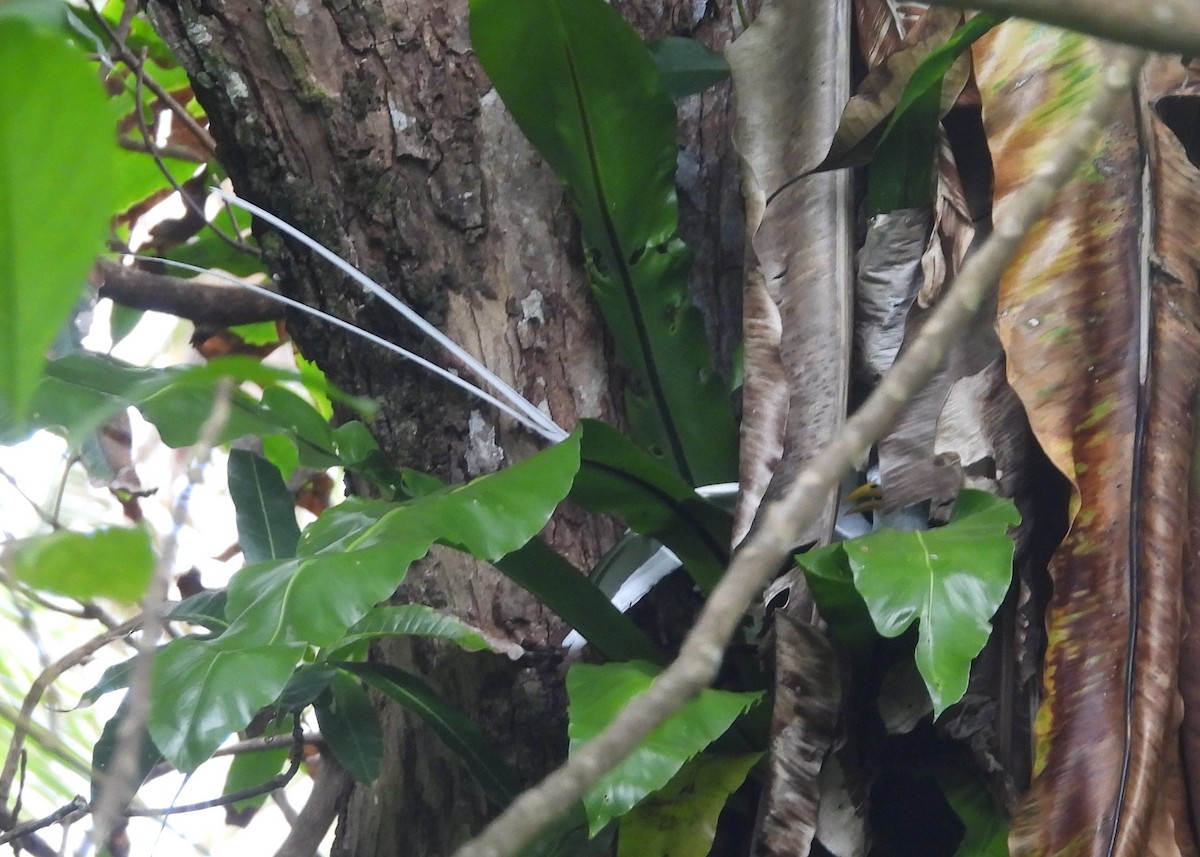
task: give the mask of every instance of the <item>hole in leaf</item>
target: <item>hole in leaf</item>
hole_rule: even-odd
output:
[[[1155,103],[1155,110],[1160,118],[1171,130],[1183,146],[1190,162],[1195,166],[1200,167],[1200,97],[1181,96],[1164,96]]]
[[[629,259],[629,266],[635,266],[645,253],[645,247],[639,247],[634,250]]]

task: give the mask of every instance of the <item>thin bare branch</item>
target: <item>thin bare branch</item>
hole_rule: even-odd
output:
[[[296,822],[280,847],[273,857],[313,857],[330,826],[337,817],[339,802],[351,783],[351,776],[333,760],[323,761],[320,774],[314,781],[313,788]]]
[[[994,233],[968,263],[909,349],[897,361],[870,397],[778,501],[766,505],[683,645],[679,657],[602,732],[537,785],[522,794],[478,836],[456,852],[456,857],[505,857],[516,853],[546,824],[576,804],[593,785],[636,747],[650,732],[711,683],[723,658],[723,651],[750,603],[795,550],[797,535],[819,514],[828,492],[865,459],[873,442],[885,433],[909,401],[940,366],[953,340],[983,307],[1024,234],[1040,219],[1061,187],[1090,154],[1120,99],[1129,97],[1133,76],[1145,57],[1129,49],[1113,49],[1111,60],[1083,117],[1063,136],[1061,146],[996,216]]]
[[[179,534],[186,522],[191,491],[200,481],[230,414],[234,385],[231,379],[224,377],[217,387],[211,412],[201,428],[188,471],[188,481],[178,498],[173,509],[173,527],[161,550],[152,581],[143,602],[137,655],[130,670],[125,715],[120,725],[105,788],[93,808],[93,826],[89,839],[98,849],[106,842],[114,824],[130,802],[139,784],[137,774],[143,730],[148,718],[151,701],[151,673],[158,640],[164,629],[169,608],[168,591],[172,579]]]
[[[140,617],[136,617],[87,641],[58,660],[38,676],[24,699],[20,710],[12,720],[13,732],[3,769],[0,773],[0,808],[6,807],[16,773],[21,751],[32,725],[32,715],[46,689],[61,675],[69,669],[82,663],[97,651],[116,640],[126,637],[140,624]]]
[[[144,83],[197,138],[211,154],[216,155],[216,143],[210,133],[191,116],[165,88],[151,77],[147,76]],[[99,25],[105,32],[118,58],[132,70],[137,68],[138,58],[117,35],[100,13],[92,0],[86,0],[86,5]]]
[[[94,269],[101,279],[99,294],[123,306],[166,313],[201,324],[222,327],[284,318],[284,310],[281,304],[240,288],[190,280],[172,276],[152,273],[104,259],[99,259]]]
[[[74,815],[81,815],[86,811],[87,803],[85,799],[77,795],[72,801],[41,818],[29,821],[15,826],[0,835],[0,845],[19,839],[48,826],[61,822]]]
[[[203,204],[198,203],[193,197],[176,179],[164,162],[157,143],[146,122],[144,114],[143,90],[146,80],[145,63],[147,52],[143,48],[135,68],[135,116],[140,131],[157,168],[180,197],[183,203],[204,222],[207,227],[223,241],[239,252],[244,252],[257,256],[258,252],[247,246],[240,235],[229,235],[214,222],[208,219]]]
[[[155,808],[138,807],[124,810],[124,815],[130,817],[153,816],[158,817],[200,811],[230,805],[274,791],[286,785],[295,777],[304,758],[304,742],[299,716],[293,717],[293,728],[290,738],[292,746],[288,768],[265,782],[238,790],[209,800],[183,805]]]
[[[1117,42],[1159,52],[1192,56],[1200,55],[1200,15],[1193,0],[1152,0],[1142,3],[1133,3],[1126,0],[934,0],[939,5],[990,12],[1040,21]]]
[[[224,756],[235,756],[278,749],[295,744],[296,739],[294,735],[265,735],[248,739],[220,748],[212,754],[213,758]],[[322,744],[324,740],[320,732],[304,732],[300,738],[304,745]]]

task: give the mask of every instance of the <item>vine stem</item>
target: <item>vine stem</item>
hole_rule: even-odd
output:
[[[1025,234],[1042,217],[1059,190],[1091,153],[1120,100],[1129,96],[1134,75],[1144,60],[1144,53],[1128,48],[1112,48],[1110,60],[1087,107],[1063,138],[1062,145],[1039,166],[1026,184],[997,212],[993,234],[968,261],[910,348],[903,353],[867,400],[780,499],[762,507],[752,529],[685,640],[677,659],[641,694],[632,699],[602,733],[571,756],[566,763],[517,798],[475,838],[460,848],[454,857],[508,857],[515,854],[549,822],[572,807],[603,776],[631,752],[641,740],[714,680],[724,649],[752,600],[790,555],[801,532],[821,513],[828,493],[867,456],[872,444],[887,431],[911,398],[941,365],[952,342],[984,305]]]

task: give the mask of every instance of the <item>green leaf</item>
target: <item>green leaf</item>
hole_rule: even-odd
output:
[[[631,27],[604,0],[471,0],[471,37],[477,56],[518,125],[564,183],[580,220],[593,288],[619,353],[633,372],[625,403],[635,439],[694,485],[730,481],[736,472],[736,428],[723,382],[713,369],[700,316],[686,294],[691,255],[677,236],[675,111],[649,53]]]
[[[216,632],[221,632],[229,626],[225,616],[227,597],[226,589],[199,592],[185,599],[177,604],[167,616],[168,620],[195,624]]]
[[[290,558],[295,555],[300,532],[295,515],[295,500],[276,467],[262,458],[244,450],[234,449],[230,452],[228,464],[228,488],[235,507],[237,528],[240,544],[247,563]]]
[[[314,702],[317,698],[329,685],[338,669],[323,663],[305,664],[296,669],[278,698],[278,705],[281,711],[294,713],[298,713]]]
[[[9,19],[19,19],[40,29],[69,33],[69,27],[65,17],[66,5],[60,0],[3,0],[0,4],[0,20]]]
[[[491,562],[522,546],[545,526],[558,503],[566,496],[578,467],[579,441],[577,434],[507,469],[480,477],[468,483],[402,503],[350,500],[327,511],[303,532],[296,560],[263,563],[243,569],[231,580],[227,612],[232,624],[224,639],[235,636],[245,644],[304,642],[319,646],[334,643],[373,606],[389,597],[403,578],[409,564],[418,559],[437,541]]]
[[[374,608],[353,625],[323,656],[327,660],[343,659],[346,650],[362,642],[385,636],[409,635],[444,639],[467,651],[493,651],[513,653],[514,644],[488,638],[481,630],[470,625],[455,616],[421,604],[389,605]],[[523,651],[517,645],[514,652],[519,655]]]
[[[171,642],[156,657],[153,666],[153,689],[148,727],[155,743],[166,757],[181,771],[190,772],[206,760],[229,734],[246,726],[258,711],[275,700],[288,682],[303,649],[302,645],[265,645],[254,647],[227,646],[221,638],[210,641],[183,638]]]
[[[100,798],[105,785],[105,776],[110,772],[119,740],[119,734],[123,722],[128,715],[129,701],[127,696],[122,701],[116,712],[106,723],[94,747],[92,759],[91,800],[93,806]],[[140,786],[157,763],[162,760],[163,755],[155,745],[144,727],[140,739],[139,755],[133,781],[135,787]]]
[[[731,515],[716,505],[698,496],[691,486],[662,464],[645,453],[614,428],[598,421],[582,420],[581,468],[570,497],[589,511],[599,514],[618,514],[636,532],[656,539],[674,551],[703,592],[709,592],[716,585],[728,564],[732,530]]]
[[[128,604],[135,604],[144,594],[153,574],[155,561],[148,532],[140,528],[111,527],[84,534],[64,530],[28,539],[20,543],[13,558],[13,569],[17,579],[35,588],[86,601],[96,598],[107,598]]]
[[[958,57],[1003,18],[985,13],[974,16],[955,31],[946,42],[931,51],[916,69],[907,83],[875,150],[868,179],[867,216],[909,208],[928,207],[933,201],[937,130],[942,114],[942,97],[943,81]]]
[[[261,436],[263,456],[279,470],[280,474],[285,481],[291,478],[292,474],[299,465],[299,454],[296,444],[287,434],[280,433]]]
[[[19,17],[0,17],[0,168],[0,369],[0,411],[19,416],[26,412],[49,345],[83,291],[88,268],[102,251],[114,205],[111,181],[115,116],[89,62],[58,34],[36,31]]]
[[[557,504],[565,497],[578,468],[579,440],[575,435],[505,470],[407,502],[349,501],[326,512],[303,533],[297,558],[264,562],[240,570],[230,582],[226,614],[231,626],[216,640],[181,639],[171,643],[156,660],[151,729],[159,748],[182,770],[191,770],[211,754],[227,735],[245,726],[258,709],[274,701],[286,685],[305,646],[327,646],[344,637],[346,630],[394,592],[412,562],[424,555],[432,544],[441,541],[490,562],[521,546],[544,527]]]
[[[236,755],[230,765],[222,791],[223,796],[267,783],[282,771],[289,758],[290,748],[285,747],[280,749],[271,749],[258,752],[240,753]],[[266,801],[268,794],[264,794],[231,804],[232,809],[239,814],[259,807]]]
[[[647,48],[660,74],[660,85],[671,98],[676,100],[704,91],[729,77],[730,69],[723,56],[694,39],[676,36],[671,36],[648,44]]]
[[[510,579],[531,593],[553,610],[586,639],[590,645],[610,659],[642,659],[657,663],[666,663],[667,657],[630,618],[618,610],[587,576],[540,539],[535,539],[494,563],[496,567]]]
[[[91,688],[82,694],[77,707],[82,708],[88,707],[105,694],[127,687],[129,675],[134,659],[127,660],[107,667],[98,682]]]
[[[379,776],[383,747],[383,739],[371,701],[359,683],[340,673],[333,676],[326,692],[317,699],[314,708],[323,737],[336,758],[359,783],[369,784]]]
[[[804,570],[808,585],[819,607],[821,615],[833,633],[847,648],[856,653],[869,652],[871,644],[879,638],[869,611],[854,584],[854,578],[845,552],[844,541],[808,551],[795,557],[796,561]]]
[[[934,776],[946,799],[965,828],[964,836],[953,857],[1009,857],[1008,838],[1010,823],[1003,812],[998,808],[987,786],[980,778],[969,773],[967,768],[960,760],[959,764],[942,763],[936,767]]]
[[[135,405],[147,420],[154,423],[167,446],[180,447],[193,444],[211,408],[216,385],[226,376],[239,383],[249,381],[267,389],[289,382],[309,381],[321,387],[318,392],[335,395],[351,407],[368,407],[366,400],[349,397],[308,376],[269,367],[245,356],[226,356],[198,366],[151,369],[135,367],[110,358],[81,352],[50,362],[37,386],[27,421],[0,420],[0,436],[11,442],[39,428],[61,427],[70,441],[77,445],[116,411]],[[303,463],[321,468],[342,463],[328,441],[328,427],[309,435],[311,420],[301,425],[293,411],[274,409],[239,390],[233,394],[230,417],[218,438],[221,443],[249,434],[260,436],[285,431],[294,436]]]
[[[626,813],[649,795],[664,787],[688,761],[728,730],[735,720],[761,698],[762,693],[735,693],[710,689],[703,691],[680,711],[661,724],[627,757],[595,785],[584,798],[591,832],[595,833],[611,820]],[[572,752],[597,735],[612,721],[629,700],[649,687],[660,669],[643,661],[600,665],[574,664],[567,675],[569,730]]]
[[[618,857],[684,857],[709,854],[715,837],[718,819],[729,796],[740,787],[750,770],[761,757],[760,753],[731,756],[701,754],[690,761],[667,784],[621,818],[618,845]]]
[[[346,662],[337,665],[360,678],[419,717],[450,748],[461,757],[489,800],[498,807],[505,807],[518,793],[515,775],[491,747],[476,724],[461,713],[447,705],[428,684],[421,679],[387,664]]]
[[[1003,599],[1011,582],[1013,545],[1007,531],[1021,520],[1012,503],[982,491],[966,490],[959,495],[950,523],[932,530],[904,532],[884,530],[839,545],[876,628],[883,637],[896,637],[919,621],[916,663],[933,702],[935,718],[965,694],[971,663],[985,645],[991,629],[990,621]],[[838,560],[838,552],[815,552],[797,557],[812,576],[812,556],[820,556],[821,564]],[[818,588],[813,588],[820,609],[826,611]]]

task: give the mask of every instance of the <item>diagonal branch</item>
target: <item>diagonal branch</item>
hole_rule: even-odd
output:
[[[1193,0],[1150,0],[1146,3],[1133,3],[1126,0],[934,0],[939,5],[1026,18],[1062,27],[1117,42],[1160,52],[1193,56],[1200,55],[1200,15]]]
[[[750,603],[794,550],[798,533],[821,512],[827,493],[836,487],[842,477],[865,459],[873,442],[885,433],[909,401],[940,366],[953,340],[983,307],[1023,237],[1042,216],[1061,187],[1092,152],[1117,104],[1129,95],[1134,73],[1145,57],[1129,48],[1114,48],[1111,60],[1085,113],[1063,136],[1063,145],[1035,171],[1026,185],[997,214],[993,235],[967,263],[911,347],[897,361],[871,396],[779,500],[766,506],[685,641],[678,658],[599,735],[538,784],[520,796],[476,838],[456,852],[456,857],[505,857],[516,853],[546,824],[575,805],[594,784],[637,746],[651,731],[712,682],[723,657],[723,651]]]
[[[101,258],[96,264],[95,273],[100,278],[99,295],[125,307],[163,312],[201,324],[219,328],[261,321],[283,319],[284,309],[279,303],[244,289],[213,283],[200,282],[150,272]]]

